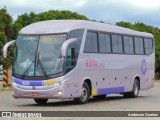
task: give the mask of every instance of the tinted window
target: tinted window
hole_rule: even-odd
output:
[[[106,51],[106,47],[105,34],[99,34],[99,49],[101,53],[107,52]]]
[[[105,52],[110,53],[111,52],[110,41],[110,35],[106,34],[104,34],[100,33],[99,36],[99,49],[101,53],[107,53]]]
[[[116,35],[112,35],[112,52],[115,53],[123,53],[122,40],[122,36]]]
[[[75,30],[74,30],[69,33],[69,38],[77,38],[77,40],[79,47],[80,47],[83,35],[84,31],[85,30],[79,29]]]
[[[135,37],[134,42],[135,40],[135,53],[138,54],[144,54],[143,40],[142,38]]]
[[[87,52],[98,52],[97,39],[97,33],[92,32],[88,32],[86,38],[84,51]]]
[[[133,54],[134,53],[133,44],[133,37],[126,36],[125,35],[123,40],[124,42],[124,53],[129,54]]]
[[[144,41],[145,51],[146,54],[151,54],[153,51],[153,46],[152,41],[153,43],[152,39],[146,39],[145,37]]]
[[[93,52],[98,52],[97,37],[97,33],[92,33],[92,37],[93,45]]]
[[[77,38],[77,40],[76,43],[77,41],[75,48],[76,46],[76,57],[78,57],[80,49],[80,47],[83,35],[84,31],[85,30],[79,29],[75,30],[74,30],[69,33],[69,38]]]
[[[81,43],[83,35],[84,30],[80,29],[76,29],[78,30],[74,30],[69,33],[69,38],[77,38],[79,40],[77,41]]]

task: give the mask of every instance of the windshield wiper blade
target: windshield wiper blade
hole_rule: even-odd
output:
[[[37,58],[39,62],[40,66],[45,77],[46,78],[48,78],[48,76],[42,63],[40,59],[39,58],[39,54],[38,52],[38,57]],[[37,63],[37,65],[38,65],[38,64]]]
[[[48,76],[46,72],[42,63],[40,60],[41,59],[38,59],[40,64],[40,66],[42,70],[42,71],[46,78],[48,78]]]
[[[24,78],[26,73],[27,73],[29,69],[32,65],[34,62],[34,60],[24,72],[22,75],[23,79]]]

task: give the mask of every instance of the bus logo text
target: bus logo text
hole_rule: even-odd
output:
[[[93,67],[97,67],[97,61],[93,59],[86,59],[86,67],[93,68]]]

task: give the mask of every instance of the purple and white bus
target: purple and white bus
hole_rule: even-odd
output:
[[[16,42],[13,60],[13,69],[12,73],[13,77],[13,83],[12,85],[14,98],[27,98],[34,99],[37,104],[45,104],[48,99],[73,99],[80,104],[86,103],[91,96],[96,97],[105,97],[109,94],[121,94],[125,97],[129,97],[133,98],[138,97],[139,90],[145,90],[153,87],[154,80],[155,58],[153,35],[149,33],[140,32],[125,28],[107,24],[81,20],[53,20],[49,21],[45,21],[34,23],[23,28],[19,33],[17,39],[6,44],[3,49],[3,55],[6,57],[8,47],[15,42]]]

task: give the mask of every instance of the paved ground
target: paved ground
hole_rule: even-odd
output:
[[[12,98],[11,93],[13,91],[9,90],[2,90],[2,85],[0,81],[0,111],[27,111],[53,111],[160,111],[160,81],[156,81],[155,83],[155,87],[149,90],[143,91],[140,92],[140,96],[138,98],[130,99],[126,99],[124,98],[120,95],[111,95],[107,97],[104,99],[99,100],[97,99],[90,99],[88,103],[84,105],[77,105],[71,100],[49,100],[49,102],[45,105],[42,106],[35,104],[33,100],[29,99],[16,99]],[[66,119],[70,120],[75,119],[82,119],[80,118],[60,118],[61,119]],[[153,118],[151,119],[156,119],[158,120],[158,118]],[[103,118],[97,118],[100,119],[105,119]],[[147,118],[142,118],[142,120],[145,119]],[[118,119],[122,119],[124,118],[120,118]],[[58,118],[56,118],[56,119],[60,119]],[[85,118],[88,119],[90,118]],[[135,119],[134,117],[133,120]]]

